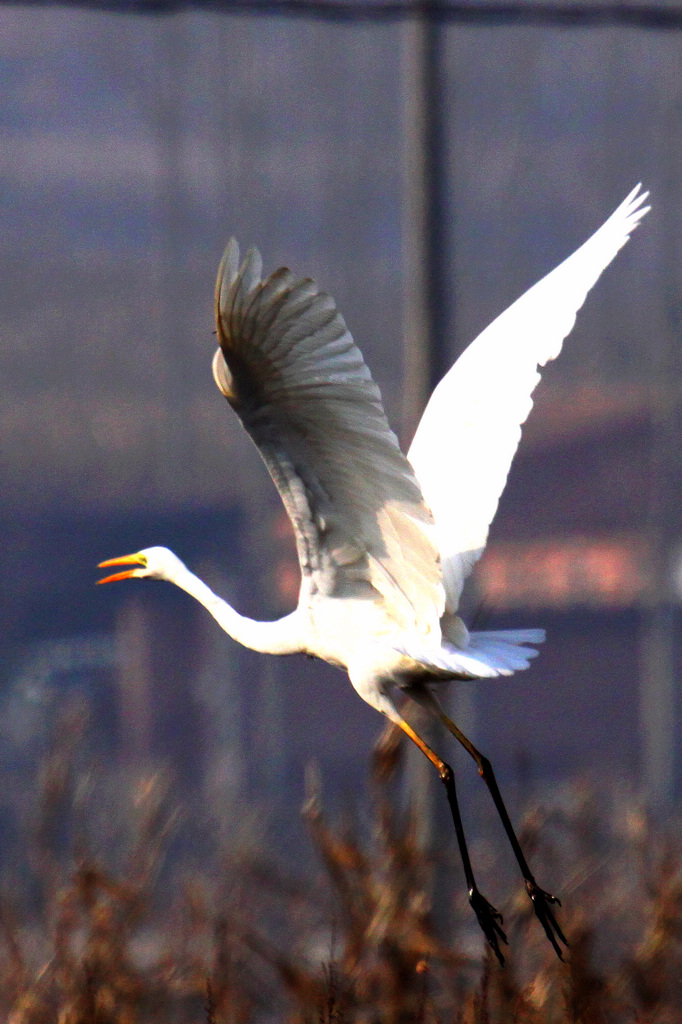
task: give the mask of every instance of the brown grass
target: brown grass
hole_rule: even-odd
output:
[[[673,827],[659,830],[632,796],[600,795],[584,783],[565,789],[551,810],[528,808],[520,836],[541,876],[563,881],[561,920],[571,945],[563,964],[548,945],[517,877],[502,885],[512,896],[504,918],[510,942],[507,966],[502,970],[484,946],[464,897],[452,845],[439,860],[421,849],[411,815],[397,810],[393,791],[400,755],[399,740],[390,733],[376,749],[372,767],[373,808],[371,829],[326,819],[318,786],[312,776],[304,814],[322,868],[292,874],[252,848],[218,852],[198,869],[167,858],[176,836],[196,823],[179,815],[166,774],[158,772],[138,777],[130,796],[125,824],[129,839],[112,853],[98,834],[77,756],[88,723],[81,708],[70,709],[63,718],[55,745],[42,766],[33,821],[27,822],[15,878],[6,877],[0,901],[0,1016],[10,1024],[239,1024],[276,1021],[297,1024],[675,1024],[682,1021],[682,844]]]

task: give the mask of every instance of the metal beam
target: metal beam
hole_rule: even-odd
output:
[[[275,0],[19,0],[14,6],[67,6],[125,14],[168,15],[187,9],[200,9],[235,15],[292,17],[339,23],[348,22],[391,22],[409,20],[419,15],[432,21],[484,26],[519,25],[583,28],[618,26],[657,31],[678,31],[682,29],[682,8],[665,5],[632,2],[620,3],[600,2],[587,4],[582,2],[525,2],[521,0],[501,0],[482,3],[478,0],[439,0],[414,0],[410,3],[398,0]]]

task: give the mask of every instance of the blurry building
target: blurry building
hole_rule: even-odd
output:
[[[266,270],[285,262],[332,292],[381,387],[390,420],[401,431],[405,108],[401,25],[342,23],[187,12],[157,18],[97,11],[6,6],[0,12],[2,49],[0,259],[0,686],[13,701],[39,662],[46,687],[106,689],[101,727],[118,758],[163,760],[194,785],[211,785],[217,795],[245,786],[273,798],[287,786],[293,803],[301,796],[305,762],[318,758],[341,801],[354,795],[380,722],[334,669],[303,659],[265,659],[237,649],[186,595],[153,583],[94,589],[97,561],[152,544],[166,544],[250,615],[267,618],[290,609],[298,574],[276,494],[249,441],[211,382],[213,275],[228,235],[262,248]],[[450,359],[519,294],[583,242],[640,178],[652,190],[654,209],[590,297],[558,363],[547,370],[468,603],[492,625],[546,625],[549,639],[531,671],[500,684],[470,684],[476,738],[506,776],[541,779],[606,769],[635,782],[643,776],[642,677],[648,673],[679,681],[679,584],[668,584],[680,542],[680,301],[679,104],[682,79],[678,37],[626,29],[449,27],[443,28],[443,141],[448,191],[443,230],[444,328]],[[79,650],[100,651],[101,663],[85,669]]]

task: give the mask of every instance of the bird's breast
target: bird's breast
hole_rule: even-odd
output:
[[[347,669],[350,662],[356,659],[359,651],[374,643],[388,645],[399,633],[399,626],[387,613],[381,600],[325,597],[318,596],[311,599],[308,609],[308,629],[309,641],[307,648],[310,653],[331,663]]]

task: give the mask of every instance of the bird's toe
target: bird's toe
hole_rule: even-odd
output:
[[[559,958],[563,960],[562,952],[559,942],[568,948],[568,942],[551,909],[551,905],[562,906],[559,898],[545,891],[534,882],[527,882],[526,887],[533,904],[535,913],[542,925],[547,937]]]
[[[491,948],[501,965],[504,965],[504,957],[500,949],[499,940],[506,944],[509,944],[506,935],[502,927],[503,919],[502,914],[474,887],[469,892],[469,902],[476,915],[479,924]]]

